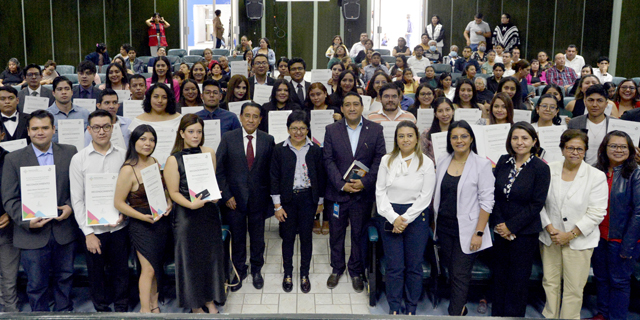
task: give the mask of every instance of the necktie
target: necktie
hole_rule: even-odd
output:
[[[302,87],[301,83],[300,85],[299,83],[297,86],[297,94],[300,100],[300,102],[304,102],[304,93]]]
[[[2,116],[3,121],[10,121],[14,122],[18,119],[17,118],[16,116],[10,117],[8,117]]]
[[[81,98],[85,99],[88,98],[88,91],[83,89],[82,88],[80,94]]]
[[[37,97],[38,96],[38,92],[37,91],[33,91],[31,94],[31,96]]]
[[[255,158],[252,142],[253,136],[251,135],[247,135],[248,141],[249,139],[247,147],[246,152],[247,161],[249,169],[251,169]]]

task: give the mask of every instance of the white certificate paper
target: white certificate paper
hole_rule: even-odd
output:
[[[156,146],[152,156],[157,159],[160,164],[162,168],[164,168],[166,161],[169,156],[175,142],[177,129],[158,125],[150,124],[156,132],[157,136]]]
[[[272,88],[272,87],[273,86],[264,84],[265,85],[255,85],[254,88],[254,92],[253,101],[261,105],[266,103],[269,102],[271,94]]]
[[[362,95],[361,97],[363,101],[363,116],[365,116],[366,117],[369,113],[370,111],[372,98],[370,96]]]
[[[541,148],[543,148],[545,152],[544,153],[543,159],[548,162],[562,161],[564,160],[561,149],[559,147],[561,135],[567,128],[565,125],[553,126],[543,127],[539,127],[537,130]]]
[[[243,60],[241,61],[231,61],[229,62],[230,72],[230,77],[232,77],[237,74],[242,75],[248,78],[248,66],[247,61]]]
[[[121,102],[125,101],[129,99],[131,95],[131,91],[129,90],[115,90],[118,96],[118,101]]]
[[[25,96],[25,101],[23,109],[23,113],[28,114],[29,114],[37,110],[46,110],[49,106],[49,98],[45,97],[41,97]]]
[[[281,142],[287,139],[289,135],[286,124],[288,116],[292,113],[292,110],[287,110],[283,111],[269,111],[268,118],[268,126],[269,134],[273,136],[276,144]]]
[[[128,119],[133,119],[143,113],[143,101],[141,100],[125,100],[127,101],[123,101],[123,117],[130,118]]]
[[[181,110],[181,114],[194,114],[198,112],[203,110],[205,108],[202,106],[196,106],[194,107],[182,107]]]
[[[126,144],[122,132],[119,121],[118,121],[113,125],[113,129],[112,133],[111,140],[112,145],[116,146],[122,149],[123,150],[127,150]]]
[[[478,151],[478,155],[483,156],[490,160],[494,166],[502,155],[507,154],[506,147],[506,139],[511,126],[510,124],[495,124],[493,125],[477,126],[473,124],[472,128],[476,137],[476,144]]]
[[[623,120],[611,118],[609,120],[608,128],[607,132],[610,132],[616,130],[622,131],[628,134],[631,138],[635,146],[638,146],[640,139],[640,123],[632,121]]]
[[[4,149],[9,152],[14,152],[12,151],[18,150],[27,146],[27,142],[26,137],[22,139],[14,140],[2,142],[0,142],[0,146]]]
[[[323,146],[324,142],[324,137],[327,125],[334,123],[333,115],[335,110],[311,110],[311,118],[310,122],[311,128],[311,140],[318,145]]]
[[[163,185],[161,180],[160,171],[157,165],[153,164],[146,168],[141,170],[141,175],[144,185],[148,203],[154,219],[165,213],[168,206]]]
[[[90,113],[96,110],[96,99],[85,99],[75,98],[77,99],[73,99],[73,104],[74,104],[90,112]]]
[[[448,132],[444,131],[446,132],[440,132],[431,134],[431,138],[435,161],[436,159],[436,165],[440,158],[441,158],[447,155],[446,147],[447,145],[447,140],[446,142],[447,134]]]
[[[85,145],[84,140],[84,120],[80,119],[68,119],[64,120],[60,119],[62,120],[58,120],[58,124],[57,128],[58,134],[58,142],[64,144],[75,145],[78,151],[83,149]]]
[[[397,126],[399,122],[397,121],[384,121],[380,123],[383,127],[383,134],[384,136],[386,149],[387,153],[391,152],[393,149],[394,145],[395,131]]]
[[[209,147],[216,151],[221,140],[221,133],[220,122],[219,118],[214,120],[204,120],[204,131],[203,129],[204,136],[204,146]]]
[[[322,83],[328,90],[332,86],[328,85],[328,81],[332,78],[332,71],[329,69],[313,69],[311,72],[311,78],[310,82],[313,83],[318,82]]]
[[[118,173],[92,173],[86,175],[85,182],[85,197],[87,224],[89,226],[99,226],[112,224],[116,224],[119,217],[119,212],[114,206],[114,196]]]
[[[515,123],[523,121],[529,123],[531,123],[531,115],[532,111],[530,110],[521,110],[517,109],[519,110],[514,110],[514,114],[513,121]]]
[[[237,115],[240,120],[240,117],[242,105],[248,102],[252,102],[249,100],[244,100],[246,101],[230,102],[228,104],[229,108],[229,112],[230,111]]]
[[[434,120],[434,109],[430,108],[421,108],[417,109],[417,127],[419,128],[419,132],[421,133],[430,128]]]
[[[457,121],[465,120],[466,121],[471,125],[476,123],[481,117],[483,112],[479,109],[475,108],[459,108],[455,110],[454,119]]]
[[[206,190],[211,194],[202,200],[216,200],[221,198],[221,194],[218,186],[210,153],[202,153],[200,154],[184,155],[183,157],[190,198],[192,202],[196,199],[196,195]]]
[[[45,166],[29,166],[20,168],[20,185],[21,189],[22,221],[32,220],[36,218],[53,218],[58,217],[57,200],[56,175],[55,165],[49,165]]]

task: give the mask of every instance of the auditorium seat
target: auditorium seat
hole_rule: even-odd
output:
[[[181,58],[187,55],[187,50],[183,49],[169,49],[167,53],[167,56],[176,56]]]
[[[189,55],[192,56],[196,55],[203,56],[204,54],[204,49],[193,49],[189,51]]]
[[[56,67],[56,71],[61,75],[66,74],[75,74],[75,67],[70,65],[57,65]]]

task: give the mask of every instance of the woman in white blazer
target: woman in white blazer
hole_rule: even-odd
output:
[[[451,123],[447,136],[447,149],[448,155],[438,161],[436,176],[436,185],[434,201],[435,223],[435,237],[439,242],[441,248],[439,252],[444,265],[449,271],[451,283],[451,293],[450,304],[448,308],[449,315],[463,315],[467,313],[466,303],[472,268],[479,251],[489,248],[492,244],[489,228],[487,223],[494,204],[494,178],[490,161],[477,155],[475,137],[469,124],[464,120]]]
[[[547,318],[579,319],[583,295],[583,290],[589,276],[591,256],[594,248],[598,245],[600,234],[598,226],[605,217],[608,201],[608,185],[604,173],[583,161],[588,147],[588,135],[580,130],[571,129],[564,132],[561,138],[560,145],[565,161],[550,163],[551,181],[545,206],[541,213],[541,221],[544,229],[540,234],[542,264],[543,262],[543,285],[546,295],[546,304],[542,314]]]

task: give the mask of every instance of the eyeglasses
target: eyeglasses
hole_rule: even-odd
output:
[[[622,145],[611,144],[607,145],[607,147],[613,150],[623,151],[624,152],[628,151],[628,146],[626,145]]]
[[[541,109],[553,111],[557,110],[557,106],[550,105],[544,104],[540,104],[542,105],[539,105],[540,110]]]
[[[268,65],[268,62],[254,62],[255,65],[260,66],[264,66]]]
[[[584,148],[576,147],[565,147],[565,150],[569,152],[569,153],[573,153],[575,152],[579,154],[583,154],[585,151],[585,149]]]
[[[636,90],[636,87],[632,86],[621,86],[620,89],[622,91],[632,91]]]
[[[306,70],[302,67],[297,67],[295,68],[290,68],[290,72],[296,72],[302,71]]]
[[[106,133],[111,131],[113,127],[109,124],[107,124],[103,126],[99,126],[95,125],[90,127],[94,133],[99,133],[101,129]]]
[[[40,75],[39,73],[28,73],[27,72],[26,77],[36,77]]]
[[[431,92],[421,92],[419,96],[431,96],[434,94]]]
[[[290,127],[289,130],[291,130],[293,132],[305,132],[309,129],[306,127]]]

